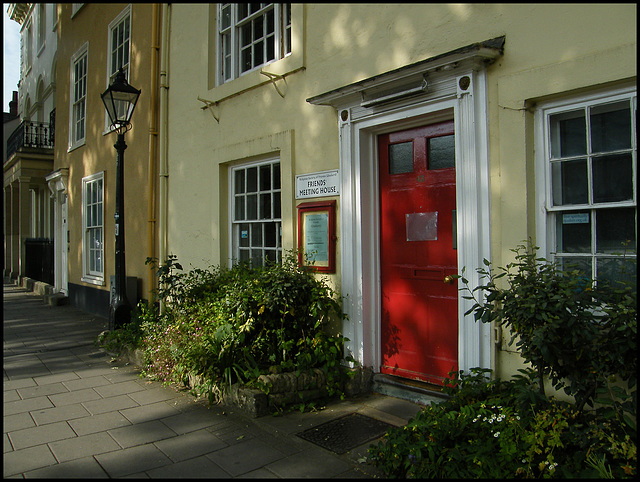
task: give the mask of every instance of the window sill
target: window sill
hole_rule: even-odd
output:
[[[101,277],[83,276],[81,279],[82,282],[99,286],[104,286],[105,284],[104,279],[105,278]]]
[[[68,153],[73,151],[85,145],[86,141],[86,139],[82,139],[84,140],[78,142],[75,144],[69,146],[67,151]]]

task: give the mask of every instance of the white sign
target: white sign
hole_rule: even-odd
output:
[[[339,170],[334,170],[296,176],[296,199],[301,199],[328,196],[335,196],[339,195]]]

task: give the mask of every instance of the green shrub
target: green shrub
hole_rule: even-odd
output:
[[[609,472],[615,477],[633,476],[637,472],[636,439],[622,425],[604,420],[594,412],[579,412],[573,404],[541,397],[536,386],[536,374],[534,370],[522,370],[523,374],[509,381],[491,380],[486,377],[491,371],[475,369],[468,375],[462,371],[452,373],[446,383],[452,396],[444,402],[427,406],[404,426],[388,431],[383,441],[370,447],[368,454],[370,460],[390,478],[478,478],[599,477]]]
[[[465,315],[473,313],[476,320],[488,323],[494,322],[510,329],[517,348],[524,359],[537,369],[541,392],[543,389],[542,377],[548,376],[556,389],[564,391],[575,398],[580,410],[586,405],[593,406],[598,389],[607,386],[611,377],[617,376],[628,382],[635,393],[637,362],[637,293],[634,287],[621,283],[614,285],[598,285],[587,279],[577,270],[563,270],[555,263],[536,257],[537,248],[530,244],[511,251],[516,252],[516,261],[495,271],[486,259],[484,268],[477,270],[486,283],[471,290],[463,277],[468,294],[465,298],[474,300],[475,304]],[[505,278],[507,285],[504,289],[499,285],[500,278]]]
[[[143,330],[145,335],[142,344],[147,362],[145,369],[148,374],[166,382],[176,381],[183,382],[189,373],[199,375],[221,388],[235,382],[254,384],[259,375],[274,369],[290,371],[321,367],[327,375],[330,392],[338,391],[344,375],[342,368],[344,337],[328,333],[331,322],[342,318],[340,303],[324,280],[316,278],[310,270],[300,267],[294,254],[289,254],[282,263],[253,268],[243,263],[230,269],[215,268],[179,274],[182,268],[174,257],[170,257],[166,265],[158,269],[165,312],[156,323],[147,323]]]

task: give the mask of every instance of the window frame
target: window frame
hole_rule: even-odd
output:
[[[104,285],[104,275],[105,259],[104,240],[105,236],[104,211],[105,171],[104,171],[82,178],[82,264],[83,274],[81,279],[85,282],[98,285]],[[94,202],[88,198],[89,191],[89,187],[99,182],[100,184],[99,198]],[[89,208],[96,205],[96,212],[99,216],[100,223],[90,223]],[[92,233],[99,229],[99,246],[97,249],[91,246]],[[94,254],[100,269],[92,269],[96,265],[91,263]]]
[[[229,167],[229,243],[229,267],[246,260],[241,258],[241,251],[249,251],[248,262],[252,260],[251,251],[255,249],[263,251],[260,259],[264,261],[267,251],[274,251],[276,262],[281,262],[283,250],[282,241],[282,175],[280,158],[274,157],[254,162],[235,165]],[[260,217],[260,194],[271,193],[271,218]],[[246,201],[249,194],[255,192],[257,196],[256,219],[248,219],[247,214],[248,210]],[[275,224],[275,246],[265,246],[265,232],[263,226],[267,224]],[[261,189],[261,168],[265,166],[270,166],[270,189]],[[256,181],[257,185],[257,191],[248,191],[247,187],[248,181],[247,171],[255,167],[257,171]],[[236,175],[237,171],[244,171],[244,192],[236,192]],[[244,202],[244,215],[243,219],[236,220],[236,200],[242,197]],[[252,226],[247,233],[248,246],[240,246],[240,239],[242,239],[241,228],[243,224]],[[261,225],[261,244],[253,245],[253,226]],[[278,193],[280,197],[280,217],[275,217],[273,193]],[[277,163],[279,176],[277,188],[274,183],[274,167]]]
[[[68,152],[85,144],[86,140],[87,95],[88,56],[89,46],[87,41],[71,58],[70,67],[70,113],[69,120],[70,124],[69,129],[69,147]],[[76,66],[83,58],[85,62],[84,79],[84,92],[82,98],[76,100],[76,89],[78,82],[76,74]],[[82,137],[78,139],[78,120],[76,117],[76,106],[83,100],[83,115],[82,119],[83,133]]]
[[[46,27],[46,9],[49,4],[38,4],[37,39],[37,55],[39,56],[44,49],[46,41],[47,30]]]
[[[635,223],[635,234],[637,243],[637,199],[638,195],[637,174],[637,139],[634,133],[637,126],[637,88],[635,84],[613,89],[602,90],[585,95],[538,103],[535,113],[535,167],[537,208],[536,221],[536,243],[549,261],[561,258],[591,259],[591,278],[598,280],[598,260],[628,258],[638,260],[634,245],[631,252],[624,252],[621,247],[621,254],[601,251],[596,243],[597,225],[595,220],[597,211],[608,209],[625,209],[632,208],[636,210]],[[607,152],[608,155],[619,152],[630,152],[633,178],[632,189],[632,199],[619,201],[597,202],[592,198],[594,193],[592,161],[603,153],[591,152],[591,136],[589,118],[591,108],[624,101],[629,104],[631,116],[630,123],[631,147]],[[575,156],[578,159],[585,159],[587,168],[587,203],[554,205],[553,179],[552,164],[564,159],[570,159],[574,156],[553,157],[552,150],[551,116],[560,114],[575,112],[581,110],[585,112],[587,153]],[[582,253],[560,251],[558,246],[557,229],[558,216],[573,213],[582,213],[589,211],[590,251]]]
[[[108,88],[114,79],[119,67],[117,66],[114,67],[113,60],[114,51],[113,46],[113,37],[118,28],[128,19],[128,37],[126,41],[127,45],[126,58],[127,58],[126,67],[124,70],[126,80],[129,81],[130,75],[131,49],[132,27],[132,7],[130,3],[111,21],[108,27],[107,60],[106,83],[105,89]],[[110,122],[109,117],[105,108],[104,117],[105,121],[104,134],[112,132],[115,128]],[[119,42],[118,47],[121,45]]]
[[[216,6],[216,85],[222,85],[232,81],[272,63],[290,56],[292,52],[291,37],[292,25],[291,3],[264,3],[257,12],[248,13],[246,17],[239,19],[238,6],[242,5],[247,6],[251,4],[221,3]],[[252,64],[251,68],[244,70],[240,67],[243,48],[240,46],[241,28],[272,10],[274,14],[274,58],[260,63]],[[229,26],[223,26],[223,16],[222,12],[225,7],[230,7]],[[225,69],[225,60],[227,56],[224,50],[226,45],[229,45],[230,64],[228,69]],[[268,32],[261,40],[270,37]],[[254,45],[257,41],[251,41],[249,45]],[[231,71],[227,78],[226,70]],[[286,21],[287,15],[289,20],[287,25]]]

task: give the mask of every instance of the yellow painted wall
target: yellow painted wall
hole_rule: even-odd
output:
[[[105,108],[100,96],[107,86],[108,25],[123,11],[127,4],[86,4],[72,17],[72,4],[60,4],[59,35],[57,59],[57,97],[55,153],[55,169],[69,167],[68,207],[69,211],[70,246],[68,255],[70,283],[109,291],[110,276],[115,274],[115,227],[116,153],[115,147],[116,133],[105,134]],[[125,233],[126,273],[142,280],[141,297],[149,298],[148,267],[144,265],[148,254],[147,240],[147,212],[150,115],[150,61],[152,42],[151,35],[152,25],[151,4],[134,4],[132,5],[131,38],[130,84],[142,91],[132,119],[133,128],[125,136],[127,147],[124,154]],[[101,286],[82,282],[82,178],[104,170],[104,282]],[[86,113],[86,143],[69,151],[70,88],[71,58],[85,42],[89,42]]]
[[[493,264],[500,267],[512,260],[511,249],[530,236],[535,236],[533,118],[532,109],[539,100],[636,78],[636,6],[632,4],[475,4],[457,5],[435,4],[292,4],[293,51],[291,57],[264,67],[265,71],[290,74],[277,83],[286,96],[282,98],[264,75],[254,72],[221,86],[215,87],[215,5],[174,4],[171,8],[169,123],[169,252],[177,255],[183,266],[204,267],[228,260],[228,228],[226,178],[228,165],[279,151],[282,166],[283,240],[286,249],[295,247],[296,212],[293,194],[295,175],[339,168],[338,119],[334,108],[310,105],[306,99],[352,83],[471,44],[505,35],[504,55],[488,68],[489,161],[491,194],[491,247]],[[499,373],[510,373],[518,366],[513,357],[505,354],[497,360]],[[218,103],[206,111],[198,97]],[[338,252],[338,274],[342,257]],[[339,286],[337,274],[332,279]]]

